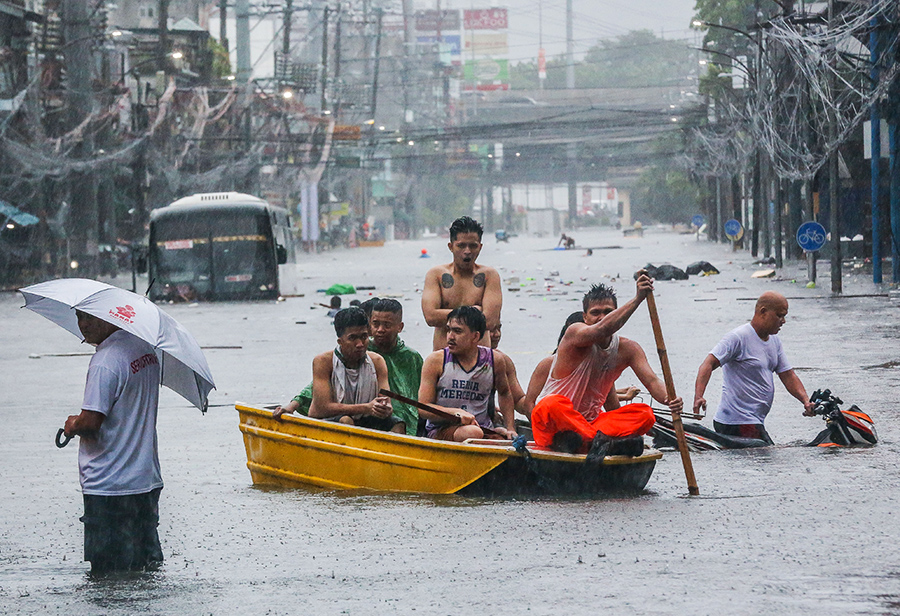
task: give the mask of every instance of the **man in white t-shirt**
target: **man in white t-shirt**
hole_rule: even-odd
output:
[[[763,425],[774,398],[774,384],[773,373],[778,375],[788,392],[804,405],[804,415],[811,415],[814,404],[810,402],[804,386],[788,362],[777,333],[784,324],[788,309],[787,299],[781,294],[769,291],[764,293],[758,298],[752,320],[727,334],[713,349],[700,366],[695,385],[693,411],[697,413],[708,406],[704,396],[712,372],[719,367],[723,367],[723,387],[721,400],[714,421],[714,429],[721,434],[757,439],[774,444]]]
[[[81,414],[68,417],[65,426],[65,435],[80,437],[79,470],[84,502],[84,559],[91,562],[93,573],[142,569],[160,563],[163,559],[157,531],[159,497],[163,485],[158,458],[156,425],[161,366],[151,345],[99,318],[77,310],[78,324],[86,342],[97,346],[88,370]]]

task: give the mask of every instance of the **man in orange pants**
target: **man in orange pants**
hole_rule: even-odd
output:
[[[640,455],[643,451],[643,435],[654,425],[655,418],[649,405],[634,403],[619,407],[614,400],[602,410],[615,381],[626,368],[631,368],[653,398],[675,411],[681,411],[684,403],[680,397],[668,401],[665,386],[650,367],[645,354],[637,343],[616,334],[652,290],[652,280],[643,272],[638,278],[636,297],[618,308],[615,292],[604,285],[594,285],[583,299],[584,323],[571,324],[561,341],[549,375],[531,415],[532,429],[537,446],[572,452],[588,452],[590,458],[599,459],[608,454]]]

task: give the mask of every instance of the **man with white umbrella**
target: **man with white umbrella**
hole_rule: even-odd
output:
[[[163,561],[157,529],[159,496],[163,485],[158,457],[156,427],[161,366],[151,345],[111,323],[79,310],[77,314],[79,328],[87,342],[98,347],[90,362],[81,413],[68,417],[64,429],[67,437],[80,436],[79,470],[84,502],[84,558],[91,562],[93,573],[151,567]]]
[[[216,386],[199,344],[187,330],[146,298],[95,280],[73,278],[49,281],[20,289],[28,308],[97,347],[89,367],[81,414],[69,417],[56,439],[57,447],[64,447],[71,437],[80,435],[79,466],[85,509],[85,560],[92,562],[92,572],[144,568],[163,561],[157,532],[159,496],[162,486],[157,450],[156,424],[160,384],[165,385],[205,412],[209,393]]]

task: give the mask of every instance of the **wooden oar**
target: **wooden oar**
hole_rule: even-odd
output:
[[[676,397],[676,393],[664,341],[654,296],[651,290],[646,299],[650,315],[651,322],[660,359],[668,398],[672,400]],[[684,429],[680,413],[676,412],[671,412],[673,424],[684,469],[690,495],[700,495],[693,469],[689,451],[687,446]]]
[[[380,394],[394,399],[422,410],[424,410],[454,423],[458,423],[461,419],[454,414],[442,410],[386,389],[380,389]],[[505,440],[509,440],[506,436],[493,429],[484,427],[479,424],[479,426],[485,434],[490,434],[502,437]]]

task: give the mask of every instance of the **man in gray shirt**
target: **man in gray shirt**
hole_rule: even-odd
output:
[[[697,413],[708,406],[704,396],[712,372],[719,367],[723,367],[723,393],[714,421],[715,431],[725,435],[759,439],[774,444],[763,425],[774,398],[774,384],[773,373],[778,375],[788,392],[804,405],[804,415],[811,415],[813,406],[802,383],[788,362],[777,333],[784,324],[788,309],[787,299],[781,294],[769,291],[764,293],[758,298],[752,320],[730,332],[716,345],[700,366],[695,385],[693,411]]]

